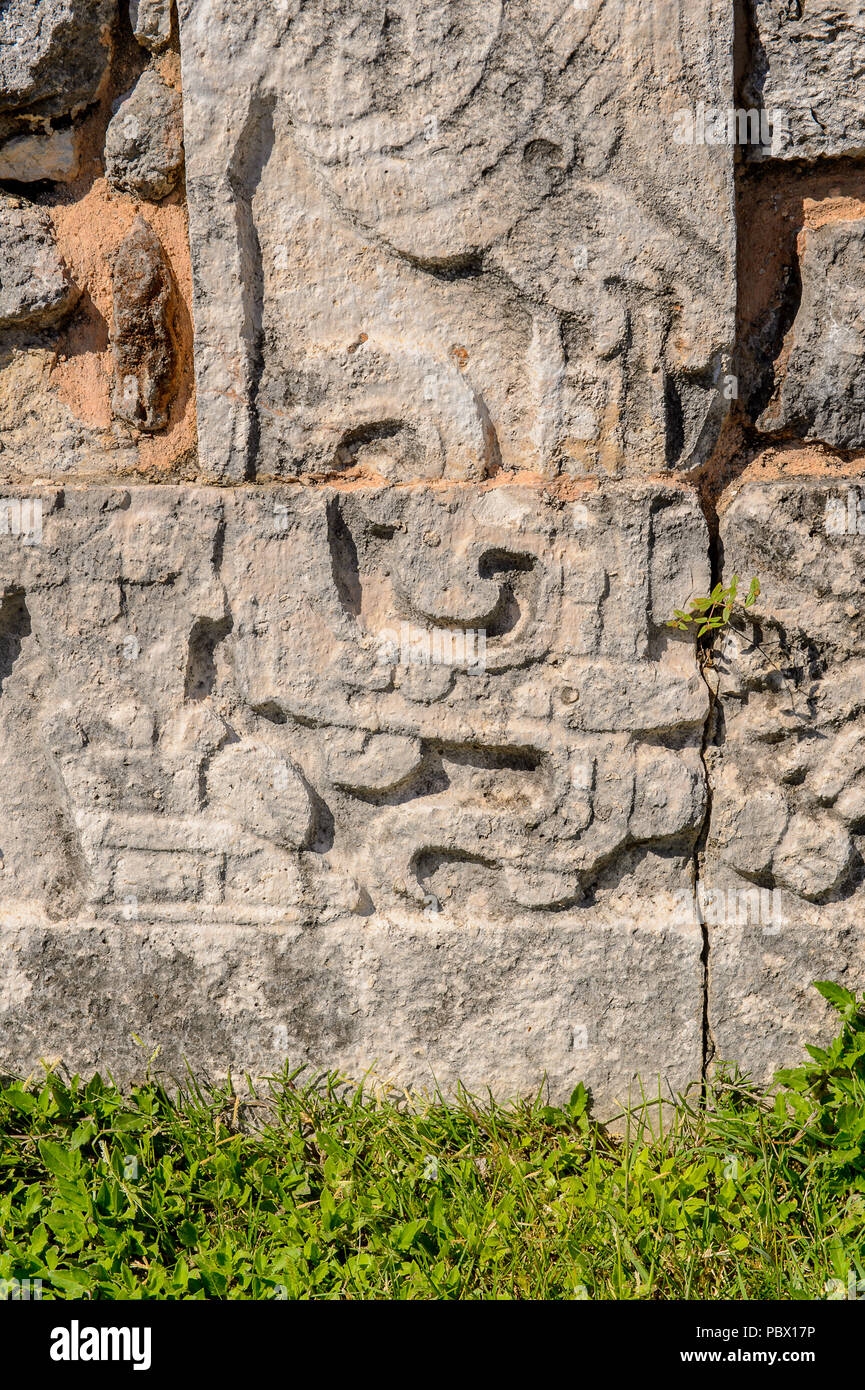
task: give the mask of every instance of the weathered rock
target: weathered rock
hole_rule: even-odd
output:
[[[79,165],[78,135],[72,128],[47,132],[26,134],[10,139],[0,147],[0,179],[28,183],[46,180],[68,182],[75,178]]]
[[[779,111],[784,118],[775,124],[770,152],[773,157],[793,160],[865,153],[865,119],[859,90],[865,59],[865,2],[861,0],[756,0],[754,7],[755,42],[752,48],[751,86],[755,100],[767,110]]]
[[[113,319],[111,337],[115,381],[111,407],[115,416],[144,431],[160,430],[166,425],[176,374],[176,349],[172,328],[172,302],[174,292],[171,271],[160,241],[143,217],[139,216],[115,254],[112,267]]]
[[[112,0],[8,0],[0,8],[0,119],[21,113],[55,116],[76,112],[98,98],[111,56],[111,29],[116,7]]]
[[[78,299],[79,293],[56,246],[51,221],[48,212],[4,195],[0,200],[0,328],[41,326],[57,322],[72,310]]]
[[[720,897],[721,909],[710,924],[710,1020],[719,1057],[742,1059],[761,1076],[797,1057],[803,1041],[817,1041],[827,1027],[824,1004],[808,990],[813,979],[832,978],[861,989],[865,981],[861,934],[865,819],[865,524],[858,530],[859,497],[822,479],[746,485],[721,516],[721,535],[727,572],[761,576],[762,592],[754,621],[743,621],[724,644],[718,676],[721,718],[707,753],[712,793],[712,813],[702,883]]]
[[[710,584],[708,531],[694,491],[668,477],[707,459],[728,407],[736,296],[732,141],[750,114],[733,110],[733,6],[725,0],[448,1],[397,6],[376,0],[292,0],[292,5],[180,0],[202,476],[244,487],[171,486],[173,460],[194,477],[194,437],[172,454],[181,414],[185,213],[178,197],[137,220],[114,258],[112,315],[87,219],[106,218],[94,243],[114,247],[129,222],[129,197],[158,201],[180,181],[180,97],[152,67],[117,109],[106,136],[106,174],[78,201],[59,198],[53,219],[92,296],[62,333],[8,332],[0,377],[0,468],[23,484],[0,499],[0,1071],[63,1052],[72,1067],[140,1071],[132,1031],[161,1044],[163,1065],[264,1072],[288,1058],[359,1075],[372,1064],[401,1080],[531,1091],[545,1073],[557,1098],[584,1079],[604,1111],[638,1073],[679,1088],[700,1072],[706,987],[714,1052],[765,1076],[827,1027],[811,979],[865,983],[860,922],[865,866],[865,493],[844,482],[746,483],[721,516],[724,576],[759,574],[764,595],[716,656],[714,705],[689,640],[664,620]],[[802,296],[760,427],[842,449],[862,448],[863,245],[851,162],[827,171],[774,169],[759,207],[775,202],[788,245],[802,222]],[[26,30],[35,10],[13,0],[0,19],[28,41],[0,47],[0,168],[45,179],[67,137],[48,126],[101,92],[110,6],[45,0],[39,34]],[[801,158],[858,153],[862,122],[849,106],[860,38],[849,10],[760,2],[753,92]],[[0,327],[42,329],[76,302],[45,211],[6,200],[0,218]],[[139,0],[130,17],[141,44],[156,52],[170,41],[170,5]],[[83,472],[157,477],[160,487],[69,487]],[[764,342],[790,322],[782,286],[757,303],[774,306]],[[115,374],[112,421],[103,371],[108,318]]]
[[[182,101],[179,93],[169,86],[155,69],[146,69],[132,91],[122,99],[107,129],[105,143],[105,159],[106,177],[113,188],[152,201],[159,201],[175,188],[183,165]]]
[[[184,0],[179,5],[195,298],[199,438],[205,470],[221,479],[355,471],[392,478],[484,478],[500,468],[607,475],[691,466],[708,455],[728,407],[724,382],[735,325],[733,148],[675,142],[676,115],[703,102],[732,105],[732,8],[702,0],[629,7],[597,0],[575,7],[555,0],[479,5],[472,0],[402,6],[399,19],[383,0],[299,3],[289,11]]]
[[[561,923],[542,933],[531,927],[387,923],[380,919],[332,925],[321,931],[199,928],[194,932],[167,923],[47,927],[22,925],[21,919],[9,921],[0,938],[0,1043],[5,1070],[26,1075],[44,1059],[63,1057],[83,1073],[110,1068],[117,1079],[141,1078],[143,1057],[131,1034],[160,1049],[153,1071],[182,1078],[187,1062],[200,1074],[271,1075],[287,1058],[360,1078],[367,1074],[421,1088],[452,1091],[458,1080],[479,1094],[489,1086],[502,1098],[533,1095],[544,1080],[554,1101],[564,1102],[579,1080],[591,1084],[599,1116],[608,1119],[639,1092],[635,1076],[678,1093],[700,1067],[699,935],[641,922]],[[619,988],[625,977],[632,982],[626,997]]]
[[[93,905],[118,912],[117,861],[134,853],[137,873],[150,855],[152,885],[158,885],[163,854],[192,856],[209,893],[176,901],[171,915],[216,920],[327,919],[368,900],[379,911],[445,912],[462,921],[584,907],[598,894],[638,893],[642,876],[658,893],[680,887],[705,814],[705,785],[699,753],[708,699],[687,641],[658,642],[670,566],[706,584],[705,523],[690,495],[647,488],[596,495],[584,508],[557,510],[527,490],[503,489],[459,500],[427,491],[205,494],[144,490],[123,510],[119,493],[84,493],[45,520],[45,545],[13,573],[36,624],[51,623],[27,576],[43,575],[61,602],[65,545],[76,555],[76,633],[58,639],[57,670],[66,673],[41,702],[93,876]],[[90,682],[105,679],[104,661],[90,662],[107,641],[117,643],[117,677],[110,703],[93,706]]]
[[[789,430],[803,438],[822,441],[836,448],[851,450],[865,446],[865,376],[861,367],[865,356],[865,221],[834,221],[806,231],[801,265],[802,297],[785,352],[786,366],[780,366],[781,380],[775,396],[757,422],[762,430]]]
[[[821,906],[818,920],[813,909],[803,912],[801,904],[781,893],[763,923],[752,914],[743,926],[733,921],[713,934],[710,958],[710,1026],[716,1061],[743,1061],[755,1084],[771,1081],[777,1068],[802,1064],[805,1045],[827,1045],[838,1032],[838,1017],[812,986],[814,981],[831,980],[859,993],[862,988],[865,951],[861,904],[858,899]]]
[[[171,16],[172,0],[129,0],[130,20],[136,40],[152,52],[159,52],[167,46],[171,37]]]
[[[685,1082],[699,1066],[702,974],[698,925],[681,910],[706,805],[700,746],[708,699],[688,642],[662,633],[674,578],[708,583],[705,521],[689,492],[645,486],[609,488],[562,508],[528,488],[501,487],[476,495],[414,490],[96,488],[43,495],[41,545],[0,535],[0,586],[14,597],[0,646],[0,722],[16,734],[5,739],[0,921],[34,924],[11,938],[4,997],[9,1060],[78,1046],[126,1068],[133,1065],[120,1038],[83,1020],[117,989],[137,1017],[156,994],[164,1001],[147,1017],[169,1038],[179,1037],[168,979],[199,968],[211,983],[183,991],[200,1022],[200,1056],[263,1067],[281,1050],[353,1068],[389,1059],[404,1079],[472,1077],[510,1090],[534,1087],[546,1067],[557,1093],[583,1076],[608,1100],[637,1068]],[[22,1034],[14,1030],[55,976],[32,973],[37,953],[75,975],[101,921],[100,966]],[[232,950],[259,1018],[255,1030],[229,983],[220,949]],[[442,633],[462,639],[443,652]]]
[[[291,762],[270,747],[253,742],[229,744],[214,757],[207,771],[207,803],[222,809],[223,815],[240,825],[246,832],[289,849],[304,849],[311,840],[315,824],[313,803],[304,781]]]

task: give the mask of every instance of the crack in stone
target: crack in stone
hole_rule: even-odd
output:
[[[712,1034],[710,1012],[710,965],[711,943],[710,929],[703,915],[700,894],[702,875],[702,861],[711,825],[713,798],[712,780],[706,754],[714,732],[714,724],[718,693],[708,678],[706,653],[698,651],[697,656],[700,673],[709,693],[709,706],[701,738],[700,759],[704,772],[706,791],[706,806],[703,821],[694,845],[692,860],[692,883],[696,914],[702,937],[701,962],[702,976],[701,1065],[701,1093],[705,1104],[708,1081],[708,1068],[715,1053],[715,1046]],[[712,588],[719,580],[722,567],[721,547],[716,535],[710,542],[711,582]]]
[[[711,932],[703,913],[700,896],[705,850],[711,826],[713,803],[713,789],[707,751],[714,734],[719,687],[713,687],[708,675],[712,634],[706,644],[696,650],[698,668],[709,693],[709,703],[700,746],[700,759],[705,777],[706,803],[703,821],[695,841],[692,858],[692,883],[696,915],[702,938],[700,959],[702,972],[701,1071],[701,1101],[706,1104],[708,1091],[708,1070],[716,1051],[711,1024],[710,994],[711,972]],[[733,406],[727,430],[722,430],[713,453],[703,466],[693,471],[691,477],[708,529],[708,556],[710,568],[710,589],[723,580],[724,558],[719,525],[718,506],[726,490],[734,483],[737,473],[733,461],[743,442],[743,425],[741,407]],[[744,104],[758,46],[754,0],[736,0],[734,7],[734,89],[736,105]],[[737,278],[736,339],[733,352],[734,372],[741,378],[742,330],[741,307],[741,253],[737,244],[736,266]],[[735,177],[737,188],[737,237],[741,228],[739,198],[745,167],[741,157],[736,160]]]

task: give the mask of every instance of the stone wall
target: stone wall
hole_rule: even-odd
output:
[[[860,905],[865,888],[865,387],[865,128],[851,81],[865,60],[862,1],[541,0],[131,0],[10,0],[0,14],[0,755],[0,1067],[26,1071],[48,1057],[133,1077],[158,1045],[160,1066],[262,1074],[288,1059],[418,1086],[465,1084],[509,1094],[590,1083],[601,1113],[660,1076],[674,1091],[729,1057],[765,1077],[826,1029],[813,978],[865,985]],[[761,598],[701,660],[690,636],[666,626],[674,608],[733,575],[761,578]]]

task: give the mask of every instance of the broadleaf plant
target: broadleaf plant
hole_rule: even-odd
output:
[[[736,604],[739,585],[738,576],[734,574],[729,585],[725,586],[720,581],[709,594],[691,599],[689,610],[675,609],[673,618],[665,625],[682,631],[693,632],[695,628],[697,641],[707,634],[724,629],[729,623]],[[742,605],[747,609],[753,607],[761,591],[759,579],[754,576]]]

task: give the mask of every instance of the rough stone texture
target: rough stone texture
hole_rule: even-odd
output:
[[[5,0],[0,10],[0,131],[9,128],[11,116],[52,117],[74,113],[98,98],[111,56],[111,30],[116,8],[114,0]]]
[[[865,221],[834,221],[806,231],[801,259],[802,298],[778,368],[781,379],[776,394],[758,421],[761,430],[792,430],[797,437],[822,441],[838,449],[850,450],[865,447],[865,378],[862,367],[865,350]]]
[[[149,68],[142,74],[133,90],[123,98],[107,129],[105,141],[105,159],[106,177],[113,188],[152,201],[159,201],[170,193],[176,185],[183,165],[182,101],[179,93],[170,87],[155,69]]]
[[[755,0],[755,42],[752,49],[751,93],[757,105],[784,113],[785,120],[777,126],[769,153],[776,158],[801,159],[865,153],[865,117],[861,97],[862,74],[865,69],[865,0]]]
[[[458,911],[460,919],[557,912],[644,879],[659,890],[681,886],[706,807],[699,746],[709,698],[688,645],[658,632],[674,573],[706,584],[705,524],[690,495],[645,488],[590,497],[584,509],[540,504],[532,491],[504,489],[454,498],[429,492],[185,493],[170,489],[69,493],[64,503],[45,501],[42,545],[7,549],[8,593],[23,594],[30,625],[51,632],[55,677],[26,705],[43,709],[46,741],[67,791],[88,869],[87,903],[97,912],[122,913],[127,892],[136,895],[141,913],[193,921],[326,920],[354,910]],[[484,668],[421,662],[422,653],[388,649],[386,635],[405,622],[412,631],[485,632]],[[93,700],[106,681],[105,647],[113,653],[110,696]]]
[[[27,134],[12,138],[0,147],[0,179],[29,183],[46,180],[68,182],[75,178],[79,165],[78,135],[70,128],[44,133]]]
[[[722,388],[734,331],[733,148],[676,144],[675,114],[699,102],[732,104],[732,7],[720,0],[661,0],[647,7],[600,0],[573,7],[554,0],[480,5],[468,0],[405,7],[303,0],[289,8],[224,6],[215,0],[180,0],[188,190],[194,267],[199,439],[203,469],[217,480],[347,471],[393,478],[480,479],[499,469],[609,474],[689,466],[707,457],[728,407]]]
[[[15,205],[0,197],[0,297],[13,304],[0,323],[0,479],[4,484],[33,479],[77,480],[196,478],[197,468],[189,236],[183,188],[180,59],[173,46],[155,56],[121,116],[112,123],[109,114],[134,86],[149,56],[133,41],[123,14],[115,27],[116,2],[104,7],[50,0],[27,6],[0,4],[0,36],[15,38],[0,49],[0,69],[5,74],[30,72],[33,81],[8,121],[0,109],[0,177],[20,195]],[[137,276],[111,272],[130,230],[145,197],[162,199],[146,206],[147,219],[170,267],[170,303],[165,303],[165,267],[155,277],[153,302],[141,302]],[[98,58],[99,83],[75,115],[78,73]],[[36,77],[56,82],[59,117],[48,111]],[[129,403],[115,380],[118,350],[124,377],[136,379]],[[131,124],[129,107],[143,113],[137,137],[124,145],[123,131]],[[106,124],[110,125],[109,151],[114,183],[104,177]],[[115,42],[101,42],[97,15],[109,24]],[[136,331],[142,340],[128,362]],[[10,227],[7,206],[18,208]]]
[[[647,487],[608,489],[562,507],[525,488],[457,494],[414,491],[95,489],[43,494],[41,545],[4,539],[0,717],[5,717],[2,918],[33,924],[13,941],[6,1034],[16,1060],[51,1049],[52,1015],[37,1014],[16,1043],[23,975],[40,991],[37,962],[49,956],[70,970],[99,943],[103,959],[76,997],[100,1019],[123,971],[139,1016],[176,1046],[178,995],[158,978],[214,971],[189,1024],[203,1058],[211,1032],[235,1058],[254,1059],[259,1035],[293,1018],[288,1040],[312,1059],[355,1068],[376,1062],[453,1077],[461,1071],[508,1087],[540,1079],[542,1052],[559,1091],[584,1074],[608,1100],[642,1057],[682,1082],[700,1068],[702,983],[700,930],[680,911],[707,802],[699,747],[709,699],[688,645],[660,629],[680,576],[706,586],[706,526],[690,493]],[[420,663],[386,641],[404,622],[412,630],[485,631],[485,669]],[[126,1029],[139,1031],[118,1000],[124,1022],[103,1041],[103,1063],[127,1064]],[[266,987],[254,1036],[247,1033],[254,981]],[[576,1056],[566,1033],[586,1028],[595,1050]],[[236,968],[247,1003],[217,995]],[[317,1018],[315,1045],[303,1036],[308,1015]],[[235,966],[216,960],[230,938]],[[62,1042],[80,1030],[75,1020],[55,1034]]]
[[[838,1031],[838,1017],[811,986],[813,981],[832,980],[860,993],[865,983],[865,942],[860,901],[823,905],[818,915],[782,895],[782,925],[777,935],[753,918],[740,927],[734,920],[713,934],[710,961],[710,1025],[715,1064],[728,1060],[746,1068],[756,1083],[770,1082],[778,1068],[802,1064],[806,1044],[826,1046]]]
[[[705,888],[717,893],[710,956],[710,1022],[719,1056],[743,1058],[764,1076],[814,1037],[825,1020],[824,1004],[809,987],[813,979],[834,978],[860,990],[865,982],[862,928],[863,849],[865,845],[865,613],[865,494],[844,484],[805,480],[747,485],[723,513],[721,534],[727,570],[741,575],[760,574],[763,588],[758,624],[745,623],[725,642],[718,673],[722,718],[707,754],[712,790],[712,813],[704,876]]]
[[[31,185],[32,203],[3,199],[0,225],[0,725],[0,1066],[28,1071],[46,1056],[135,1076],[145,1063],[130,1034],[160,1046],[164,1066],[260,1073],[289,1060],[411,1082],[532,1092],[545,1073],[557,1098],[585,1079],[606,1114],[639,1074],[677,1089],[726,1056],[765,1076],[828,1028],[812,978],[864,984],[861,918],[865,825],[864,508],[848,451],[862,448],[863,191],[855,158],[813,168],[814,156],[860,154],[861,5],[758,3],[750,30],[752,105],[775,111],[799,163],[747,161],[703,133],[733,130],[734,7],[730,0],[523,0],[386,5],[385,0],[180,0],[178,57],[167,3],[133,3],[108,73],[110,4],[49,0],[37,7],[10,2],[0,12],[0,170]],[[711,568],[764,582],[757,619],[716,653],[714,704],[688,639],[663,625],[673,609],[709,587]],[[714,543],[698,504],[748,468]],[[81,165],[67,188],[45,183],[63,174],[67,124],[80,137]],[[796,466],[836,470],[842,482],[753,480]],[[776,436],[764,459],[749,459],[753,418]],[[181,65],[190,222],[187,238],[179,117]],[[200,447],[196,447],[190,308],[194,308]]]
[[[639,1095],[638,1075],[650,1085],[662,1062],[662,1085],[681,1089],[691,1081],[700,1063],[699,935],[620,921],[563,924],[540,934],[535,927],[372,922],[274,931],[206,927],[194,933],[171,926],[22,927],[8,923],[0,940],[0,1046],[5,1067],[25,1073],[42,1059],[65,1057],[84,1073],[112,1064],[116,1078],[140,1076],[144,1064],[133,1031],[152,1049],[161,1044],[157,1068],[183,1078],[187,1061],[201,1075],[259,1075],[282,1067],[286,1058],[360,1078],[367,1072],[405,1087],[452,1089],[458,1080],[480,1094],[490,1085],[501,1098],[532,1093],[546,1076],[552,1096],[564,1100],[580,1079],[592,1086],[601,1113],[608,1118]],[[632,993],[623,996],[618,982],[626,973],[634,982]]]
[[[44,211],[7,195],[0,195],[0,329],[36,326],[54,323],[69,313],[76,303],[79,292],[57,250],[50,218]]]
[[[114,312],[111,335],[115,382],[112,404],[114,415],[143,431],[155,431],[165,427],[177,368],[172,322],[173,285],[171,271],[158,238],[143,217],[139,216],[115,254],[112,267]]]
[[[129,0],[129,9],[130,21],[137,41],[152,52],[159,52],[167,46],[171,37],[171,0]]]

